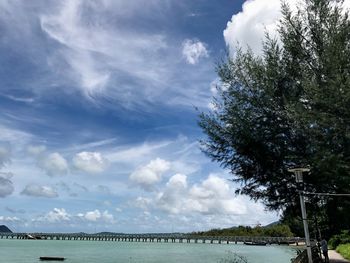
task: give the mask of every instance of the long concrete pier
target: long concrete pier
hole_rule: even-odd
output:
[[[188,234],[96,234],[74,233],[0,233],[0,239],[34,239],[57,240],[70,240],[93,241],[112,241],[135,242],[149,242],[182,243],[205,243],[218,244],[227,243],[225,244],[244,242],[265,242],[268,244],[286,244],[295,243],[297,244],[306,242],[303,238],[295,237],[259,237],[237,236],[195,236]]]

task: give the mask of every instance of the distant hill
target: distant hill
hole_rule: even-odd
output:
[[[269,227],[281,224],[281,222],[280,221],[276,221],[274,222],[273,222],[269,224],[264,226],[265,227]]]
[[[12,232],[8,227],[4,225],[0,225],[0,232],[3,233],[12,233]]]

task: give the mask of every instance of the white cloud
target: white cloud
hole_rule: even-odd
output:
[[[244,204],[240,202],[239,198],[234,198],[233,193],[235,192],[230,187],[227,180],[221,178],[214,175],[211,175],[199,185],[195,185],[189,190],[190,201],[188,204],[193,210],[201,213],[210,214],[235,214],[237,215],[246,213],[247,209]]]
[[[350,10],[350,1],[344,1],[343,4],[344,9]]]
[[[107,211],[107,210],[103,212],[102,215],[102,219],[107,223],[112,223],[116,220],[114,220],[114,216],[111,214]]]
[[[64,47],[52,57],[51,63],[54,68],[57,61],[54,59],[64,60],[72,70],[70,73],[72,80],[76,82],[85,94],[89,96],[97,92],[103,91],[111,83],[111,72],[121,72],[132,75],[134,79],[142,79],[148,82],[156,80],[162,77],[163,69],[158,58],[158,51],[167,47],[163,36],[158,34],[146,34],[143,32],[133,32],[126,30],[124,24],[113,28],[105,24],[101,16],[113,15],[114,13],[118,13],[121,9],[114,6],[120,2],[99,1],[95,2],[79,1],[62,1],[58,8],[58,12],[51,14],[45,14],[40,17],[41,28],[51,38],[61,44]],[[124,4],[124,11],[129,11],[133,8],[132,4]],[[119,85],[114,85],[116,89],[124,89]],[[145,8],[150,5],[146,2],[142,4]],[[99,17],[98,21],[90,21],[95,17]]]
[[[166,185],[165,190],[158,195],[157,200],[158,207],[162,210],[172,213],[176,214],[181,212],[184,208],[184,202],[187,197],[187,176],[180,174],[176,174],[170,178]]]
[[[152,199],[144,197],[138,196],[140,197],[137,197],[135,201],[132,202],[132,205],[138,208],[141,208],[143,210],[147,210],[152,202]]]
[[[200,58],[204,58],[209,56],[208,52],[206,48],[206,45],[198,40],[195,40],[187,39],[183,41],[182,46],[182,53],[188,64],[197,64]]]
[[[33,135],[22,131],[1,125],[0,126],[0,140],[10,142],[14,142],[17,144],[21,143],[25,143],[29,141],[33,138]],[[3,120],[0,121],[4,122]]]
[[[177,174],[170,178],[164,190],[157,195],[156,202],[158,208],[169,213],[176,214],[187,214],[196,213],[212,215],[212,214],[221,215],[241,215],[246,213],[247,211],[246,203],[242,203],[241,198],[234,198],[233,193],[233,189],[229,186],[228,181],[215,175],[209,175],[209,177],[200,184],[196,184],[189,188],[187,184],[187,177],[181,174]]]
[[[49,223],[66,222],[71,220],[71,215],[67,213],[65,209],[64,208],[58,209],[60,208],[54,208],[53,211],[48,212],[44,217],[38,219],[40,220],[37,221],[48,221]]]
[[[36,197],[42,197],[53,198],[58,197],[58,193],[55,190],[48,186],[42,186],[34,184],[28,184],[21,193],[23,195],[31,196]]]
[[[42,145],[31,145],[27,146],[27,152],[30,154],[35,156],[40,154],[44,152],[46,150],[46,146]]]
[[[102,156],[102,154],[98,152],[88,152],[84,151],[79,153],[74,156],[73,161],[74,166],[78,169],[85,172],[93,174],[100,173],[104,171],[108,166],[108,160]]]
[[[60,154],[56,152],[50,154],[45,158],[39,160],[39,166],[46,171],[46,172],[49,176],[53,176],[64,175],[68,173],[68,164],[65,158]]]
[[[12,194],[14,190],[13,182],[8,177],[4,177],[0,176],[0,197],[2,198]]]
[[[266,1],[260,0],[249,0],[244,2],[242,9],[242,11],[237,14],[233,15],[231,21],[228,22],[226,28],[223,32],[226,44],[229,46],[231,52],[233,52],[238,41],[243,48],[250,47],[255,54],[261,54],[262,50],[262,42],[264,39],[265,32],[268,32],[272,37],[276,37],[278,23],[281,16],[281,0],[270,0]],[[287,2],[291,8],[296,8],[297,4],[299,0],[288,0]]]
[[[86,220],[95,222],[96,221],[101,217],[101,215],[100,211],[96,209],[97,210],[87,212],[84,216]]]
[[[84,216],[84,214],[80,214],[79,216],[83,216],[87,221],[95,222],[99,220],[101,220],[107,223],[111,223],[115,222],[114,218],[115,217],[106,210],[102,213],[97,209],[93,211],[86,212]]]
[[[154,185],[162,180],[163,173],[170,169],[170,164],[169,162],[159,158],[158,158],[151,161],[146,165],[138,168],[132,173],[131,174],[129,178],[132,182],[144,189],[148,191],[154,190],[153,189]]]
[[[82,94],[94,105],[112,108],[140,109],[153,111],[156,102],[176,107],[180,106],[193,108],[193,97],[196,97],[196,106],[205,107],[209,98],[203,90],[207,82],[215,75],[212,64],[209,60],[205,60],[193,70],[184,74],[179,65],[184,63],[178,53],[181,53],[181,42],[185,39],[176,39],[169,31],[156,26],[152,26],[148,23],[134,23],[145,20],[153,24],[162,24],[166,27],[174,14],[171,1],[157,0],[139,0],[135,1],[113,0],[100,0],[92,1],[76,0],[72,1],[63,0],[61,1],[45,1],[35,5],[13,1],[0,1],[2,5],[0,18],[7,40],[4,48],[20,47],[24,42],[28,43],[27,48],[20,50],[21,57],[29,59],[36,57],[36,66],[45,70],[47,74],[36,75],[30,82],[26,81],[22,87],[30,92],[29,94],[40,101],[40,94],[52,95],[52,89],[57,90],[59,96],[74,96]],[[48,47],[43,34],[54,44]]]
[[[15,217],[1,216],[0,217],[0,221],[3,222],[10,223],[17,222],[21,221],[18,217],[14,216]]]
[[[0,168],[2,167],[11,161],[12,149],[11,144],[8,142],[0,142]]]
[[[185,175],[181,174],[176,174],[170,178],[166,185],[167,188],[176,189],[186,189],[187,187],[187,177]]]
[[[161,142],[145,142],[140,145],[130,145],[117,148],[113,149],[112,152],[107,155],[108,160],[112,162],[130,162],[130,160],[136,161],[148,157],[155,151],[166,147],[173,143],[172,141],[165,141]]]

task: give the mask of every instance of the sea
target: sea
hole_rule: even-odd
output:
[[[245,258],[248,263],[290,263],[291,259],[296,256],[296,250],[288,246],[271,245],[263,246],[247,246],[243,244],[231,244],[173,243],[106,241],[79,241],[57,240],[28,240],[6,239],[0,239],[0,263],[28,263],[45,262],[39,260],[39,257],[46,256],[50,256],[65,257],[65,263],[180,263],[228,263],[239,256]]]

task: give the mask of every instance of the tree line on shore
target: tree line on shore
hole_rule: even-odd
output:
[[[272,225],[263,227],[259,226],[252,227],[250,226],[241,226],[229,228],[221,229],[212,229],[208,231],[192,232],[191,235],[200,237],[201,236],[236,236],[259,237],[290,237],[294,236],[290,229],[288,225],[282,224],[274,224]]]

